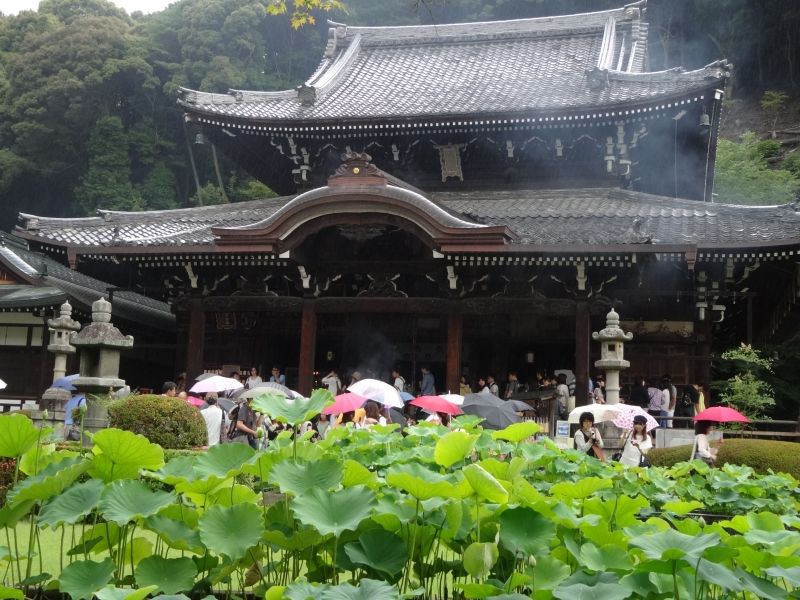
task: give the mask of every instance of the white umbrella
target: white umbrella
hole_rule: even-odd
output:
[[[611,421],[618,416],[622,411],[616,407],[625,405],[593,404],[581,406],[575,407],[570,413],[568,419],[569,423],[580,423],[580,417],[583,413],[588,412],[592,414],[596,423],[607,421]]]
[[[363,379],[347,387],[348,391],[380,403],[386,406],[399,408],[403,408],[404,404],[398,390],[388,383],[374,379]]]
[[[463,405],[464,401],[464,396],[457,394],[440,394],[439,396],[451,403],[459,406]]]
[[[0,390],[1,390],[7,387],[7,385],[1,378],[0,380]]]
[[[199,393],[220,392],[239,389],[243,387],[241,382],[231,378],[223,377],[216,374],[195,383],[190,389],[191,392]]]

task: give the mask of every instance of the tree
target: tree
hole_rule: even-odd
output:
[[[730,377],[725,384],[720,398],[722,402],[737,410],[752,420],[756,420],[768,418],[768,412],[775,404],[772,387],[764,379],[764,374],[772,374],[772,360],[763,357],[759,351],[747,344],[742,343],[740,347],[731,349],[722,354],[721,358],[726,361],[730,361],[739,372]]]
[[[334,10],[344,10],[345,6],[343,2],[339,0],[269,0],[267,7],[267,13],[274,15],[287,14],[290,3],[292,7],[291,16],[291,25],[296,29],[308,24],[314,24],[316,20],[313,14],[313,10],[321,10],[327,12]]]

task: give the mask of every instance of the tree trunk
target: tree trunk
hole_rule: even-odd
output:
[[[227,196],[223,181],[221,174],[216,148],[212,141],[211,145],[213,159],[218,185],[225,203],[230,203],[228,196]]]
[[[195,184],[198,201],[198,204],[202,206],[202,199],[200,191],[200,184],[193,152],[191,142],[189,138],[188,129],[185,120],[181,118],[185,140],[192,173]]]

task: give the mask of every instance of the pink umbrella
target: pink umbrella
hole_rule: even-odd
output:
[[[640,407],[635,405],[621,404],[612,405],[618,414],[612,419],[612,423],[618,427],[625,430],[633,430],[633,419],[638,415],[643,415],[646,419],[646,431],[648,432],[659,426],[657,421],[648,413]]]
[[[694,416],[695,421],[733,422],[747,423],[749,420],[746,416],[735,410],[726,406],[713,406],[702,411]]]
[[[191,405],[197,407],[199,407],[205,404],[205,402],[203,399],[193,396],[187,396],[186,398],[186,402]]]
[[[445,413],[451,415],[458,415],[463,413],[460,407],[446,400],[440,396],[421,396],[409,402],[414,405],[429,411]]]
[[[364,397],[353,393],[344,393],[335,397],[335,403],[324,408],[322,412],[327,415],[345,413],[354,411],[362,406],[368,399]]]

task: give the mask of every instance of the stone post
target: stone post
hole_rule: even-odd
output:
[[[53,381],[65,376],[67,359],[68,355],[74,354],[77,350],[70,342],[81,328],[81,324],[71,318],[72,308],[68,301],[61,305],[59,317],[47,321],[50,334],[50,342],[46,349],[55,355],[53,374]],[[70,394],[66,389],[50,387],[43,394],[39,404],[41,410],[48,409],[52,412],[62,409],[70,398]]]
[[[599,332],[592,332],[592,339],[601,342],[601,359],[595,362],[595,367],[605,372],[606,390],[606,404],[615,404],[619,403],[619,371],[628,368],[630,364],[624,357],[624,342],[633,340],[633,334],[624,332],[619,326],[619,316],[613,308],[607,315],[606,327]]]

